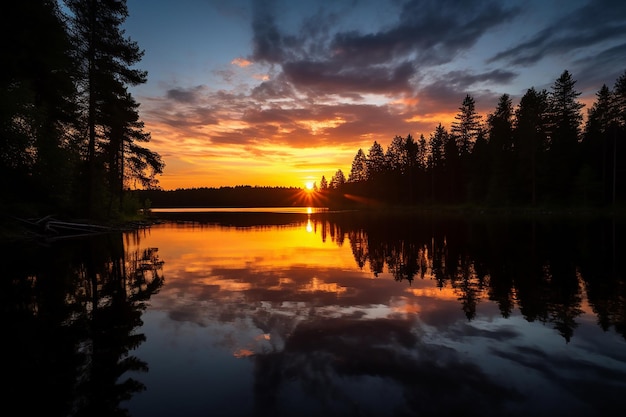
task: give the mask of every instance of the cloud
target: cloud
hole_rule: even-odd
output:
[[[355,31],[337,34],[333,41],[331,50],[346,63],[352,62],[356,65],[385,63],[400,57],[412,56],[420,66],[439,65],[450,61],[456,57],[459,52],[473,46],[481,36],[492,28],[502,25],[513,18],[517,13],[516,9],[505,10],[499,2],[476,2],[430,1],[414,0],[406,3],[395,26],[373,33],[363,33]]]
[[[494,27],[502,25],[516,15],[517,9],[506,9],[496,2],[461,4],[454,2],[428,1],[410,1],[405,4],[393,26],[370,32],[366,26],[360,30],[336,30],[332,35],[330,26],[320,26],[312,23],[320,21],[320,16],[330,15],[336,20],[336,15],[319,11],[315,18],[304,19],[298,35],[284,33],[277,24],[271,7],[262,7],[260,2],[255,3],[253,25],[254,38],[252,59],[257,62],[280,66],[286,78],[295,88],[316,96],[340,92],[392,94],[411,90],[411,79],[416,75],[418,67],[422,70],[430,66],[436,66],[452,61],[458,54],[474,45],[482,35]]]
[[[252,62],[244,58],[239,57],[232,60],[231,63],[232,64],[242,68],[248,67],[248,66],[252,65]]]
[[[602,84],[606,84],[609,88],[612,88],[617,78],[623,74],[626,69],[626,42],[618,45],[601,50],[593,56],[583,58],[574,62],[578,68],[574,77],[581,81],[580,88],[585,89],[592,89],[595,93],[599,90]],[[603,68],[612,69],[608,72],[598,72],[598,68]]]
[[[613,40],[622,36],[626,22],[626,2],[589,1],[591,2],[554,21],[530,38],[492,56],[487,62],[492,63],[498,61],[504,61],[514,65],[531,65],[548,56],[555,55],[569,54],[584,48],[601,46],[604,42]]]
[[[204,86],[198,86],[186,89],[177,88],[173,88],[166,91],[166,97],[173,100],[181,103],[192,104],[197,102],[200,95],[204,92],[205,88]]]
[[[389,94],[410,90],[409,80],[415,73],[415,69],[412,63],[404,62],[394,67],[390,66],[371,66],[362,68],[339,66],[334,62],[297,61],[299,62],[288,62],[283,65],[285,76],[296,86],[301,89],[313,89],[312,94],[326,93],[324,94],[339,93],[345,91],[351,92]]]

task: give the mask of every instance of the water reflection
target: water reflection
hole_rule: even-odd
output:
[[[371,215],[353,212],[312,215],[280,220],[270,218],[271,227],[255,217],[234,219],[210,217],[154,227],[147,238],[166,261],[167,284],[153,300],[145,318],[150,342],[136,351],[152,365],[145,384],[157,388],[137,396],[129,406],[135,415],[165,415],[183,403],[190,413],[219,410],[220,415],[601,415],[620,403],[626,384],[626,345],[624,339],[624,282],[608,247],[612,229],[602,221],[501,222]]]
[[[269,213],[213,213],[181,213],[141,233],[106,239],[21,251],[10,248],[2,296],[12,335],[15,369],[10,375],[16,382],[9,394],[25,401],[27,388],[48,399],[57,415],[130,413],[133,417],[213,414],[225,416],[390,415],[611,415],[626,391],[625,277],[615,256],[623,252],[624,226],[603,220],[515,221],[368,214],[355,212]]]
[[[147,364],[130,353],[146,340],[140,330],[142,323],[141,317],[149,298],[162,287],[161,263],[155,249],[148,248],[140,250],[131,239],[124,242],[121,234],[45,246],[3,247],[2,277],[1,302],[7,337],[5,341],[4,407],[22,415],[38,415],[44,408],[50,416],[109,416],[126,414],[119,404],[146,388],[139,380],[125,376],[128,371],[147,372]]]

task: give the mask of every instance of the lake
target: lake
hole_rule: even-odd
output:
[[[626,393],[626,279],[622,262],[626,233],[625,223],[609,218],[520,218],[341,211],[297,209],[197,210],[166,210],[155,213],[163,222],[138,231],[48,242],[3,245],[2,303],[6,329],[5,407],[29,416],[43,406],[48,415],[217,416],[426,416],[434,415],[525,416],[616,416]]]

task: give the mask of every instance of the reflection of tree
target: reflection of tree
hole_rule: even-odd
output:
[[[459,274],[452,281],[451,285],[456,290],[459,295],[458,301],[461,301],[463,310],[469,320],[474,319],[476,312],[476,307],[479,302],[484,289],[482,280],[473,272],[472,263],[465,256],[459,266]]]
[[[126,415],[118,404],[144,388],[141,383],[130,378],[119,381],[126,371],[147,371],[147,365],[128,353],[145,340],[144,335],[132,333],[142,325],[141,316],[147,300],[158,291],[164,281],[160,273],[161,263],[154,249],[125,253],[121,235],[108,235],[83,241],[59,243],[49,248],[20,248],[16,251],[5,247],[3,253],[9,255],[3,266],[5,270],[2,294],[8,294],[2,300],[3,310],[8,321],[12,363],[8,377],[8,397],[23,414],[28,415],[42,407],[41,402],[32,399],[43,399],[48,415]]]
[[[446,218],[396,214],[387,216],[381,215],[351,213],[347,215],[329,216],[321,222],[330,230],[333,241],[341,242],[343,234],[348,238],[357,264],[362,270],[368,267],[375,277],[385,271],[391,274],[395,280],[411,283],[416,277],[434,279],[440,288],[448,286],[454,290],[468,319],[473,319],[481,300],[488,299],[497,303],[503,317],[509,317],[516,305],[526,320],[550,323],[569,342],[577,325],[576,319],[583,313],[582,307],[585,293],[604,330],[612,327],[626,338],[626,284],[623,276],[616,271],[615,254],[623,252],[614,246],[623,243],[614,236],[622,236],[624,226],[606,222],[601,219],[492,220],[463,221],[455,217]]]
[[[579,271],[584,280],[586,290],[589,302],[598,319],[598,323],[603,330],[607,331],[612,327],[626,339],[626,279],[623,270],[618,269],[622,264],[618,254],[625,253],[623,236],[625,232],[623,224],[616,225],[614,221],[604,227],[585,228],[584,232],[588,238],[584,245],[580,245],[580,260]],[[622,237],[618,241],[617,237]]]

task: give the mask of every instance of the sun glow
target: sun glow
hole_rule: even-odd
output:
[[[314,187],[314,182],[312,181],[308,181],[305,183],[305,187],[307,191],[312,191]]]

